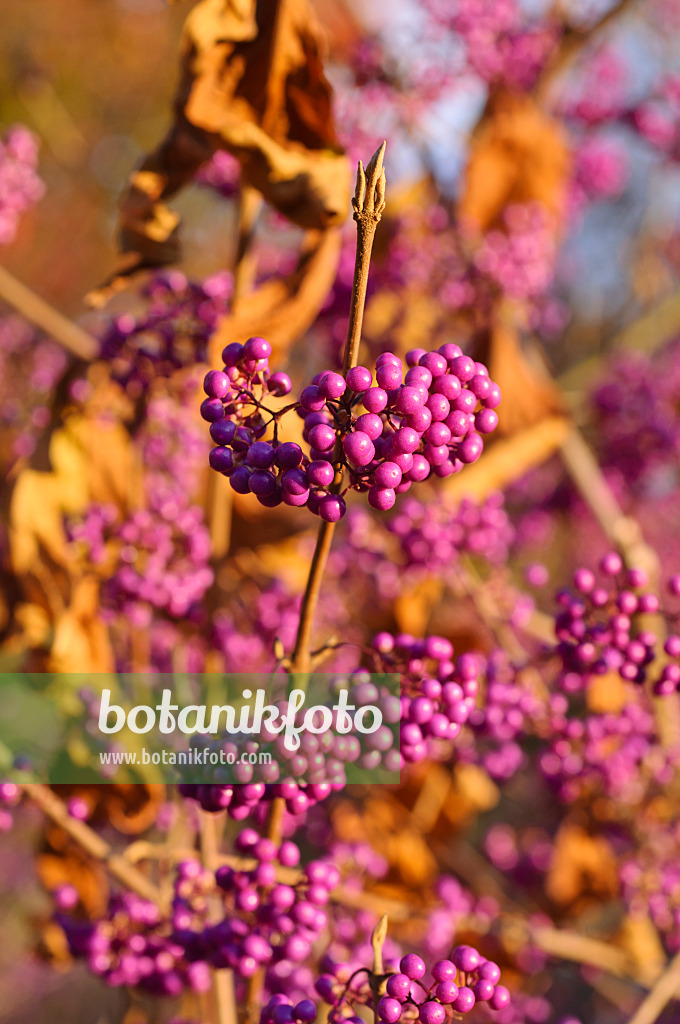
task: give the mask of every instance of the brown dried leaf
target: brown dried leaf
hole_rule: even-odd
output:
[[[511,203],[540,202],[553,215],[557,227],[563,215],[565,191],[570,162],[568,145],[562,126],[543,111],[531,95],[500,90],[493,97],[473,139],[459,209],[461,219],[484,231],[498,223],[506,206]]]
[[[435,577],[426,577],[410,588],[404,588],[394,601],[393,611],[399,630],[411,632],[418,636],[425,635],[434,609],[439,604],[443,591],[443,584],[441,580]]]
[[[110,281],[97,300],[105,299],[134,270],[175,261],[179,255],[178,218],[164,203],[192,180],[198,169],[221,147],[239,160],[243,185],[255,187],[274,208],[303,228],[323,231],[345,219],[349,202],[350,179],[348,163],[339,150],[331,116],[331,88],[323,73],[321,35],[308,0],[200,0],[187,17],[182,35],[180,85],[175,100],[175,120],[165,138],[133,174],[120,205],[120,250],[133,254],[130,264]]]
[[[553,857],[546,881],[546,892],[554,902],[564,905],[572,904],[584,895],[610,899],[616,897],[619,889],[616,859],[607,841],[601,836],[591,835],[578,825],[567,821],[560,828],[556,836]]]
[[[50,893],[62,885],[71,885],[77,890],[81,903],[90,917],[100,916],[105,912],[108,896],[108,888],[105,870],[101,864],[92,860],[83,852],[74,846],[70,846],[65,851],[58,853],[39,853],[36,858],[36,871],[41,882]]]
[[[476,464],[466,467],[465,473],[449,478],[444,485],[451,496],[467,495],[481,501],[494,491],[500,490],[529,471],[545,462],[559,447],[572,428],[566,417],[551,417],[508,438],[504,438],[493,444]]]
[[[626,917],[621,931],[617,937],[618,942],[630,955],[636,966],[636,977],[643,984],[652,985],[660,975],[666,963],[666,958],[663,946],[659,934],[648,914],[634,914]]]
[[[523,350],[517,329],[508,316],[508,322],[497,322],[487,331],[482,332],[476,339],[473,348],[473,357],[483,362],[488,368],[490,377],[500,386],[502,396],[499,412],[498,436],[511,435],[551,416],[564,414],[565,408],[561,393],[538,360]]]
[[[310,232],[303,246],[297,267],[289,277],[272,279],[241,299],[235,308],[221,320],[210,342],[210,357],[214,366],[223,347],[232,340],[242,340],[255,334],[265,336],[273,346],[273,361],[285,354],[293,341],[300,337],[316,318],[334,280],[340,252],[341,239],[339,231],[329,230],[325,232]]]

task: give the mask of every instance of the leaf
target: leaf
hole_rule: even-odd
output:
[[[129,260],[93,298],[100,304],[136,270],[174,262],[179,256],[179,218],[164,203],[189,183],[201,166],[220,148],[230,152],[240,163],[242,185],[255,187],[274,208],[305,230],[323,231],[344,221],[349,207],[350,176],[348,163],[338,146],[331,114],[332,90],[323,72],[321,35],[308,0],[237,0],[199,0],[185,21],[180,52],[180,85],[175,100],[175,117],[165,138],[132,175],[120,204],[120,247]]]
[[[553,857],[546,881],[546,892],[553,901],[562,905],[572,904],[585,895],[609,898],[615,898],[618,893],[618,877],[616,859],[610,846],[604,837],[591,835],[575,823],[567,821],[560,826],[555,839]]]
[[[444,482],[448,495],[467,495],[481,501],[494,491],[501,490],[510,483],[520,478],[531,469],[544,463],[559,447],[572,428],[566,417],[557,416],[548,418],[509,437],[493,443],[478,462],[465,468],[465,472]]]
[[[112,666],[112,655],[106,630],[99,615],[98,583],[84,572],[67,541],[64,525],[65,517],[81,512],[90,502],[113,503],[124,509],[132,502],[135,476],[129,434],[110,407],[115,405],[116,388],[112,389],[107,373],[92,374],[93,393],[85,409],[67,411],[48,439],[47,459],[36,457],[35,463],[49,467],[39,469],[30,464],[18,470],[10,496],[8,534],[10,567],[17,579],[24,599],[19,605],[22,614],[15,618],[12,646],[20,649],[22,644],[35,648],[33,641],[42,634],[41,647],[51,636],[52,647],[47,666],[48,670],[72,670],[75,663],[81,671],[108,671]],[[36,617],[38,607],[46,617],[46,623]]]
[[[473,139],[459,206],[461,220],[472,224],[477,230],[485,231],[499,222],[505,208],[511,203],[539,202],[553,215],[557,226],[563,217],[565,193],[570,162],[569,150],[563,127],[543,111],[531,95],[499,90],[491,100]]]
[[[565,408],[561,392],[536,357],[532,360],[533,353],[527,353],[523,350],[518,331],[510,316],[506,316],[506,322],[500,320],[487,330],[477,336],[471,354],[487,366],[491,378],[501,388],[502,400],[498,410],[499,420],[497,434],[501,436],[514,434],[551,416],[564,414]]]
[[[399,629],[420,636],[425,634],[433,612],[441,600],[443,589],[442,580],[429,575],[410,587],[404,586],[394,601],[394,614]]]
[[[629,954],[635,963],[636,967],[636,978],[643,984],[652,985],[660,975],[666,963],[665,952],[657,930],[648,914],[644,913],[636,913],[626,917],[621,931],[617,937],[618,942]]]
[[[273,349],[272,359],[274,363],[286,353],[292,342],[301,336],[316,318],[334,281],[340,252],[341,241],[340,232],[334,229],[323,232],[310,232],[302,247],[297,267],[288,277],[271,279],[251,293],[242,297],[235,308],[221,320],[210,341],[210,357],[212,365],[217,365],[222,348],[232,340],[241,340],[256,334],[266,337]]]

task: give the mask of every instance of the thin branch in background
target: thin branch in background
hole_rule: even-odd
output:
[[[677,998],[680,985],[680,953],[677,953],[655,985],[641,1004],[636,1012],[630,1019],[628,1024],[654,1024],[669,1002],[675,997]]]
[[[65,804],[50,787],[42,784],[23,784],[22,790],[26,797],[95,859],[103,863],[110,874],[130,890],[141,897],[157,904],[162,904],[160,890],[150,879],[123,856],[116,853],[106,841],[86,823],[71,817]]]
[[[0,298],[77,358],[90,362],[98,357],[99,345],[96,339],[82,328],[61,314],[48,303],[7,271],[4,267],[0,266]]]

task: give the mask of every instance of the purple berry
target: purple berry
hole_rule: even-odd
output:
[[[370,488],[368,494],[368,503],[375,509],[382,512],[387,511],[394,506],[396,499],[395,489],[389,488],[382,488],[376,485]]]
[[[379,387],[371,387],[364,393],[363,400],[363,404],[368,412],[376,414],[384,410],[388,403],[388,396],[386,391]]]
[[[377,1008],[377,1014],[379,1018],[387,1024],[395,1024],[401,1018],[402,1007],[400,1002],[395,998],[388,996],[384,996],[378,1001]]]
[[[356,465],[361,466],[369,464],[373,459],[375,455],[375,448],[373,443],[369,436],[362,431],[356,431],[346,436],[343,442],[343,449],[348,460]]]
[[[333,400],[341,398],[344,394],[347,386],[344,378],[338,373],[330,371],[323,374],[320,378],[318,382],[319,389],[326,398]]]
[[[289,376],[284,372],[276,372],[270,376],[267,382],[267,387],[270,392],[279,398],[289,394],[292,390],[292,382]]]
[[[357,366],[350,369],[346,376],[346,382],[348,387],[356,393],[362,392],[371,387],[372,381],[372,375],[370,370],[362,366]]]
[[[509,1005],[511,998],[509,990],[505,986],[497,985],[494,992],[488,1001],[491,1008],[495,1010],[500,1010]]]
[[[446,1018],[446,1012],[440,1003],[433,1000],[429,1000],[420,1005],[419,1018],[422,1024],[443,1024]]]
[[[346,509],[346,505],[344,499],[340,496],[328,494],[319,501],[318,512],[319,516],[325,521],[331,523],[337,522],[344,516]]]
[[[400,962],[400,971],[410,979],[415,981],[420,979],[426,974],[426,966],[424,960],[416,954],[411,953],[405,955]]]
[[[312,486],[317,487],[326,487],[330,485],[334,478],[335,472],[332,464],[324,460],[313,461],[308,467],[306,473],[307,479]]]
[[[404,1001],[407,997],[410,991],[411,985],[411,979],[406,975],[402,973],[398,973],[391,976],[387,982],[386,989],[389,995],[400,1001]]]
[[[474,1006],[476,1002],[474,993],[470,987],[463,986],[459,988],[458,995],[452,1004],[454,1010],[460,1013],[468,1013]]]
[[[278,466],[283,469],[296,468],[302,460],[302,450],[300,446],[294,442],[284,442],[275,449],[275,461]]]

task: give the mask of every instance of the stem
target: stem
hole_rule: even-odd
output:
[[[680,985],[680,952],[671,961],[665,971],[627,1024],[653,1024],[673,997],[678,995],[678,989]]]
[[[343,366],[345,376],[358,361],[371,254],[375,232],[385,206],[385,176],[383,160],[386,145],[384,141],[364,170],[361,160],[358,165],[356,188],[352,202],[357,229],[357,239],[354,274]],[[315,549],[302,601],[297,634],[291,661],[291,671],[296,672],[308,672],[310,668],[310,644],[315,612],[336,524],[323,521],[319,527]],[[337,494],[342,486],[343,473],[341,468],[332,486],[332,491]],[[337,442],[333,461],[338,462],[341,456]]]
[[[385,982],[384,973],[383,948],[387,933],[388,923],[388,915],[383,913],[371,935],[371,943],[373,954],[373,965],[370,977],[370,983],[373,999],[374,1021],[378,1024],[378,1004],[382,994]]]
[[[99,344],[95,338],[76,324],[69,320],[17,279],[4,268],[0,266],[0,298],[11,306],[32,323],[58,342],[73,355],[88,362],[95,359],[99,351]]]
[[[211,973],[211,986],[205,1008],[208,1016],[208,1024],[236,1024],[237,1018],[233,974],[231,970],[212,968]],[[220,857],[221,834],[224,823],[224,815],[216,815],[200,810],[199,815],[201,857],[203,864],[209,871],[214,872],[221,862]],[[215,924],[219,921],[221,915],[219,902],[215,900],[214,915]]]
[[[319,526],[315,549],[312,559],[302,602],[296,640],[291,661],[291,670],[298,672],[309,672],[311,659],[310,650],[314,616],[336,524],[323,521]]]

